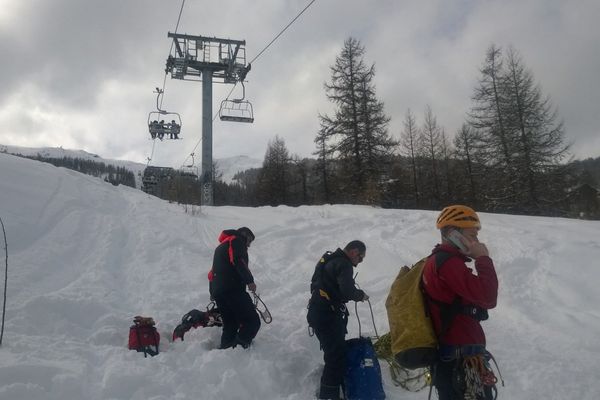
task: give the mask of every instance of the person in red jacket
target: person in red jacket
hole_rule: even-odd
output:
[[[453,205],[443,209],[438,218],[436,226],[441,231],[441,244],[436,245],[426,262],[423,273],[423,286],[427,301],[428,308],[439,343],[439,359],[432,368],[433,380],[440,400],[462,400],[466,397],[476,399],[489,400],[493,399],[495,378],[490,369],[486,367],[489,354],[486,350],[486,339],[480,322],[488,318],[487,310],[496,307],[498,288],[498,282],[495,268],[486,246],[477,239],[481,225],[478,215],[469,207],[461,205]],[[474,259],[476,275],[466,264]],[[475,376],[467,369],[478,366]]]
[[[248,227],[242,227],[236,230],[224,230],[219,237],[219,246],[215,249],[212,268],[209,274],[209,289],[211,297],[216,303],[222,318],[223,326],[220,349],[225,349],[238,346],[248,348],[259,330],[261,323],[252,301],[247,291],[256,292],[256,285],[248,264],[248,249],[255,238],[253,233]]]

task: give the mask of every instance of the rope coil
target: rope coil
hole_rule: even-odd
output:
[[[254,306],[256,310],[259,314],[261,318],[266,324],[270,324],[272,321],[272,316],[269,310],[266,305],[262,300],[257,293],[253,292],[253,296],[254,298],[253,300]]]

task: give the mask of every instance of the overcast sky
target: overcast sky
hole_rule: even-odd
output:
[[[573,142],[572,153],[576,158],[600,157],[600,1],[596,0],[449,0],[318,0],[254,63],[247,77],[246,96],[254,104],[255,124],[239,124],[214,121],[214,158],[246,155],[262,160],[269,140],[278,135],[284,139],[290,152],[309,157],[314,149],[313,139],[318,128],[317,114],[332,112],[322,85],[330,79],[330,68],[348,36],[356,37],[366,47],[365,62],[375,63],[377,95],[385,104],[385,111],[392,119],[388,129],[393,136],[399,135],[406,110],[410,108],[421,124],[425,105],[430,105],[439,122],[452,137],[463,121],[488,47],[493,43],[504,48],[513,45],[564,121],[567,140]],[[151,164],[180,167],[201,138],[202,83],[167,79],[163,108],[182,114],[184,140],[157,142],[154,149],[147,130],[148,113],[156,108],[154,88],[163,84],[165,63],[171,44],[166,32],[175,31],[181,0],[0,0],[0,53],[2,57],[0,80],[0,144],[36,147],[44,146],[82,149],[105,157],[144,162],[152,155]],[[253,59],[310,0],[239,0],[217,1],[186,0],[178,33],[246,40],[247,59]],[[213,106],[215,111],[232,86],[215,83],[213,87]]]

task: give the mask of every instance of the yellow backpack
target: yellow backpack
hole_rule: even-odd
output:
[[[392,355],[401,367],[411,369],[421,368],[430,366],[436,360],[438,341],[427,311],[421,281],[424,266],[427,258],[423,258],[410,268],[406,266],[402,267],[392,285],[385,304],[387,311],[390,329]]]

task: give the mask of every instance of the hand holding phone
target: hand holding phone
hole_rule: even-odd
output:
[[[481,256],[489,256],[489,252],[485,244],[477,241],[476,242],[472,242],[469,246],[469,252],[465,254],[474,259]]]
[[[452,243],[464,254],[470,257],[475,258],[482,256],[490,256],[487,247],[482,243],[476,240],[472,240],[466,237],[457,230],[453,230],[448,233],[449,234],[445,237]]]
[[[452,230],[447,234],[446,238],[463,253],[466,254],[470,251],[469,250],[466,243],[467,243],[466,238],[457,230]]]

